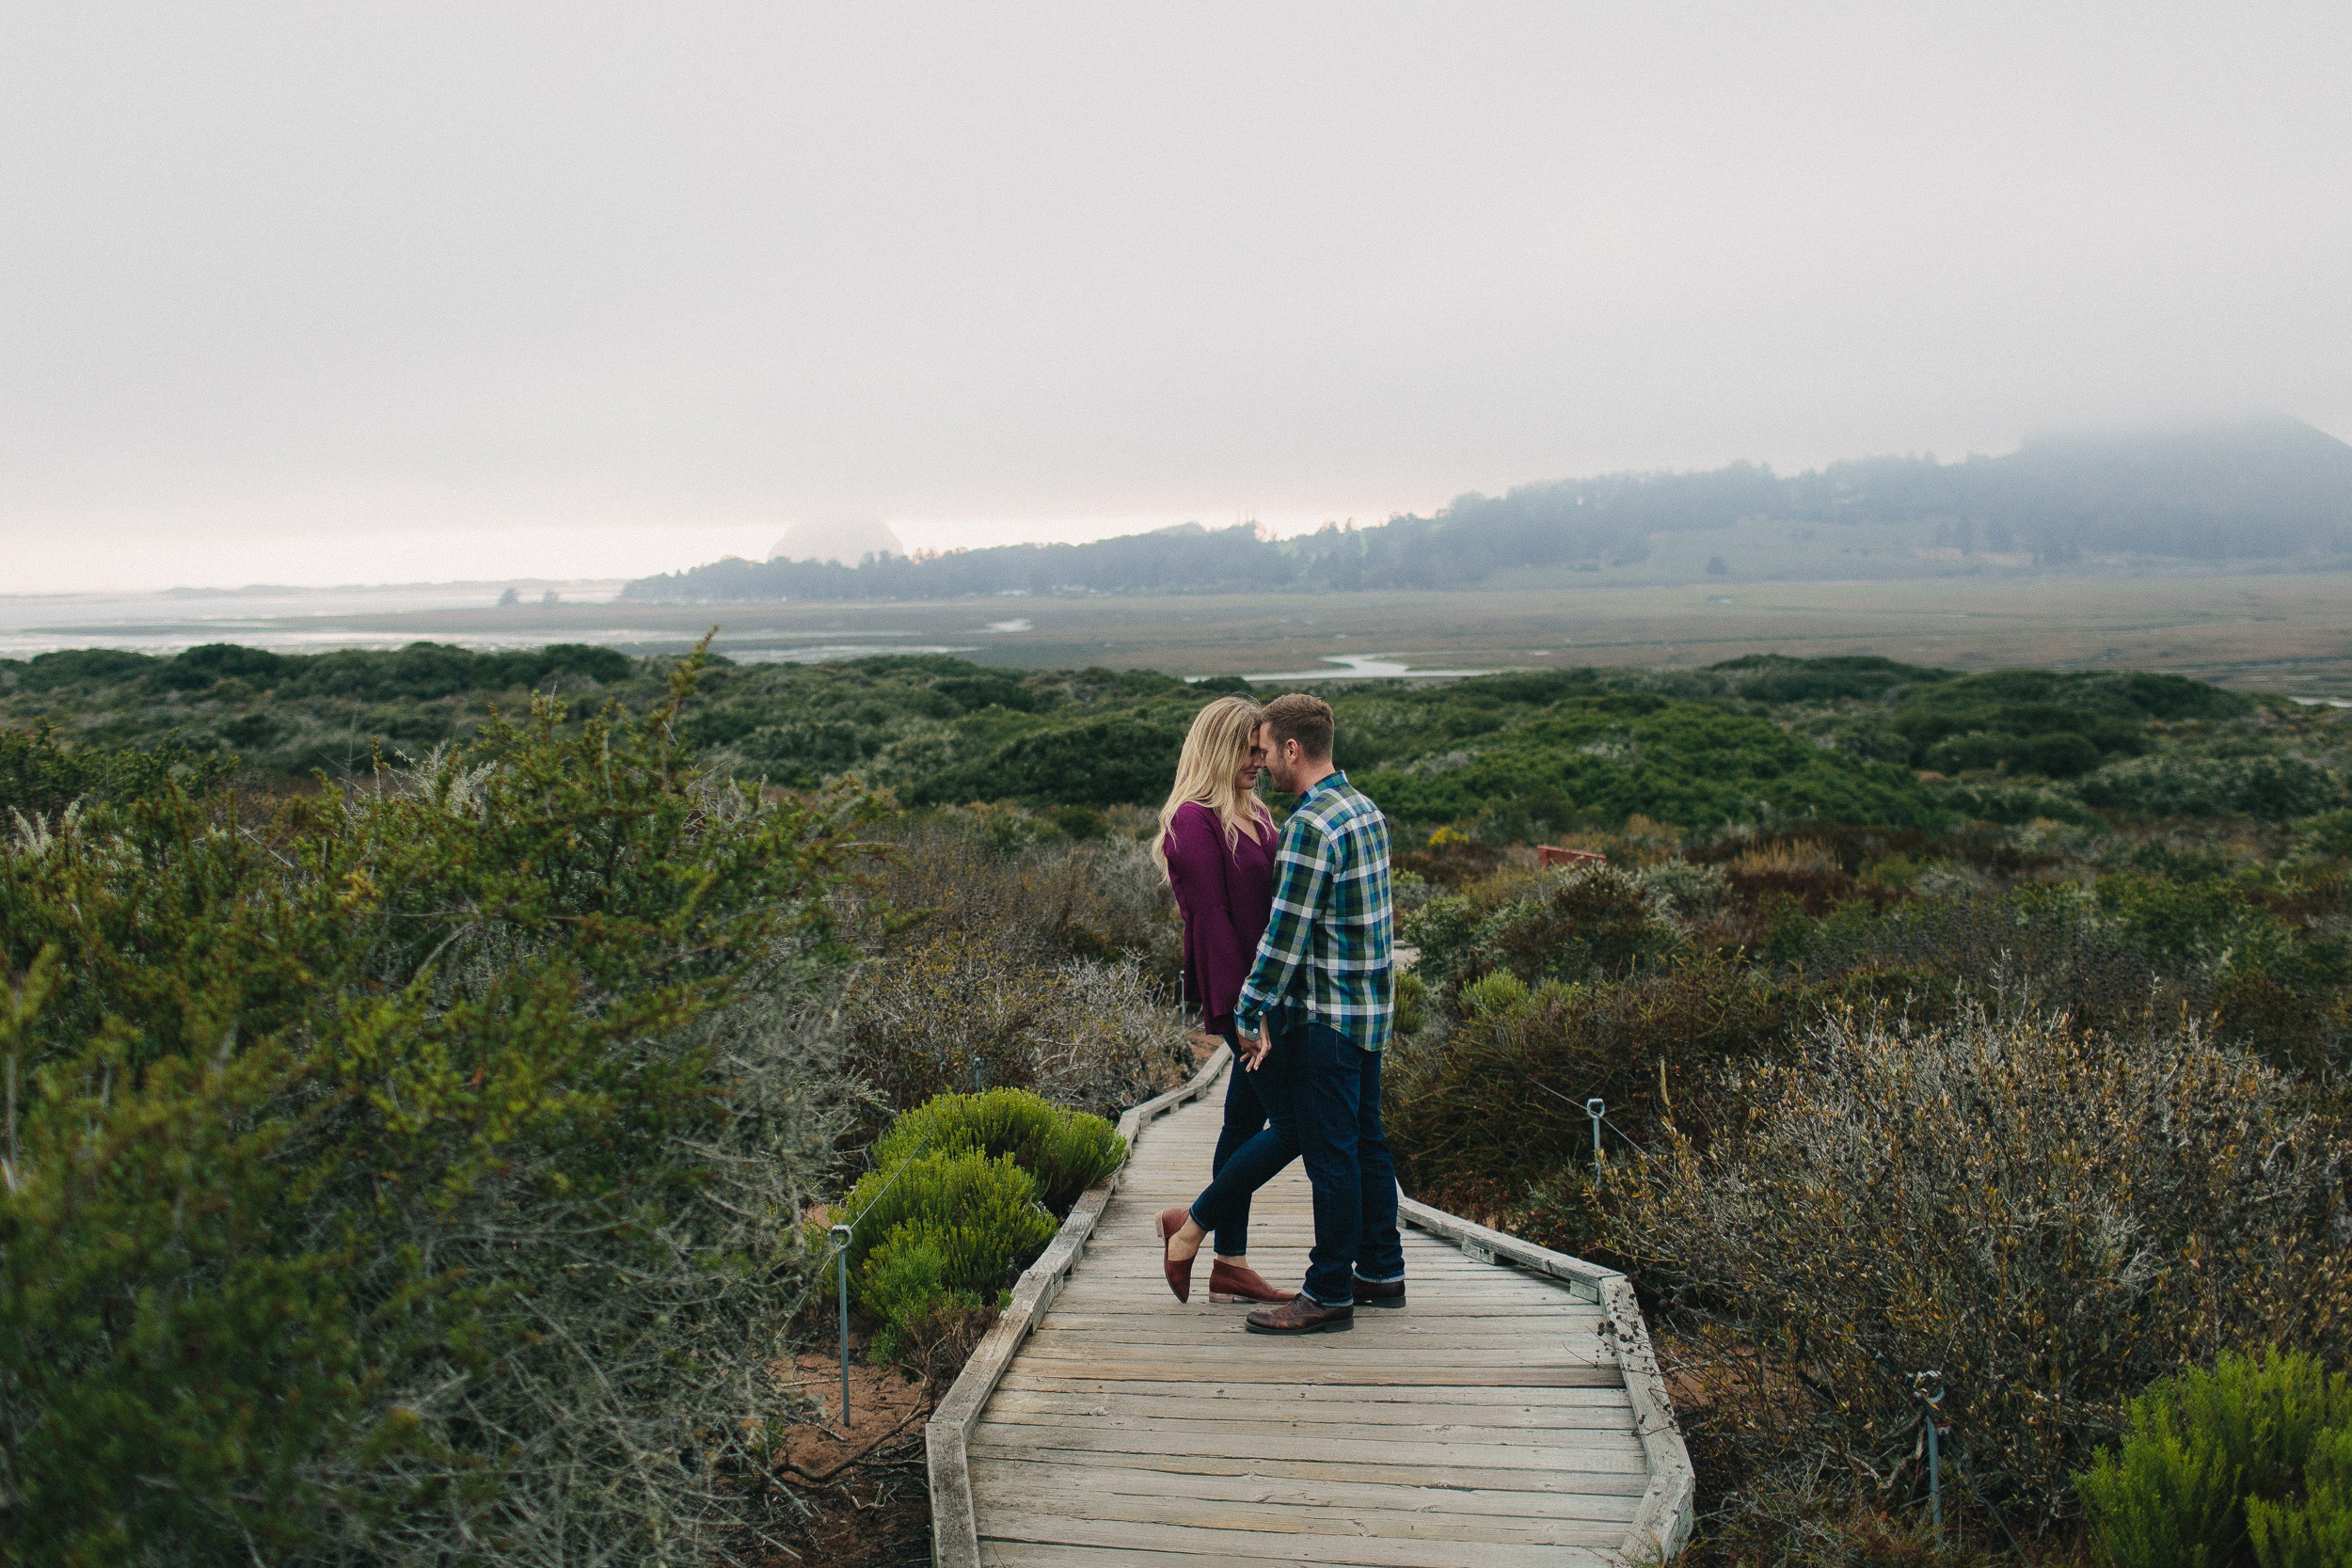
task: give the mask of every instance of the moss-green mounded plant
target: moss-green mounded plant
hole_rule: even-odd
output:
[[[2127,1405],[2125,1433],[2117,1449],[2101,1450],[2074,1482],[2087,1509],[2093,1555],[2109,1568],[2291,1568],[2345,1561],[2321,1549],[2352,1520],[2343,1513],[2344,1458],[2352,1455],[2352,1389],[2342,1373],[2330,1375],[2308,1354],[2281,1354],[2273,1348],[2259,1359],[2224,1353],[2210,1370],[2194,1368],[2158,1382]]]
[[[1126,1158],[1126,1142],[1104,1118],[1057,1106],[1028,1091],[1002,1087],[977,1094],[941,1094],[900,1117],[871,1154],[876,1169],[887,1171],[919,1149],[940,1153],[971,1149],[992,1157],[1009,1156],[1038,1183],[1041,1200],[1056,1215],[1066,1215],[1083,1191],[1116,1171]]]
[[[829,1218],[854,1227],[849,1259],[860,1306],[881,1320],[876,1350],[888,1357],[905,1332],[936,1305],[983,1306],[995,1303],[1020,1272],[1050,1243],[1059,1226],[1040,1201],[1038,1183],[1008,1154],[991,1157],[968,1147],[905,1153],[898,1164],[879,1166],[863,1177]]]

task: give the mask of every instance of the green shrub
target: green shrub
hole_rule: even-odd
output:
[[[875,1168],[886,1170],[916,1152],[977,1151],[989,1157],[1010,1156],[1037,1183],[1041,1202],[1057,1215],[1066,1215],[1082,1192],[1119,1169],[1126,1156],[1126,1144],[1109,1121],[1098,1117],[1056,1106],[1034,1093],[1000,1087],[978,1094],[943,1093],[901,1116],[871,1152]]]
[[[1530,992],[1526,983],[1507,970],[1498,970],[1464,986],[1459,997],[1462,1011],[1470,1018],[1484,1019],[1518,1013],[1528,1006]]]
[[[2209,1371],[2192,1369],[2155,1384],[2126,1406],[2126,1430],[2117,1449],[2102,1449],[2074,1482],[2086,1507],[2093,1554],[2110,1568],[2278,1568],[2344,1560],[2312,1553],[2320,1542],[2352,1523],[2342,1512],[2342,1458],[2352,1457],[2352,1388],[2341,1373],[2329,1377],[2308,1354],[2280,1355],[2274,1348],[2259,1360],[2224,1354]],[[2306,1473],[2312,1469],[2317,1484],[2306,1497]]]
[[[1399,973],[1396,978],[1394,1005],[1394,1028],[1399,1034],[1410,1036],[1417,1033],[1425,1025],[1428,990],[1426,982],[1416,970],[1407,969]]]
[[[1032,805],[1100,805],[1115,802],[1149,803],[1165,796],[1184,733],[1172,718],[1164,722],[1127,718],[1100,718],[1066,723],[1057,722],[1010,738],[970,762],[953,765],[910,784],[905,797],[915,803],[1010,800]]]
[[[993,1158],[966,1148],[913,1154],[897,1165],[879,1165],[862,1178],[830,1217],[832,1222],[854,1225],[849,1258],[859,1303],[878,1320],[893,1344],[930,1307],[941,1303],[992,1304],[1051,1242],[1059,1225],[1041,1203],[1038,1183],[1008,1154]]]

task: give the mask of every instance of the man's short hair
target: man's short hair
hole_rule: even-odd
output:
[[[1295,739],[1306,756],[1319,761],[1328,759],[1332,753],[1335,728],[1332,708],[1323,699],[1305,693],[1286,693],[1272,700],[1263,710],[1262,722],[1267,726],[1274,750],[1286,741]]]

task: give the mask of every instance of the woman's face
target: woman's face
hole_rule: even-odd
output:
[[[1241,792],[1248,793],[1253,790],[1259,775],[1265,764],[1265,753],[1259,742],[1263,729],[1252,731],[1248,749],[1237,772],[1237,783]]]

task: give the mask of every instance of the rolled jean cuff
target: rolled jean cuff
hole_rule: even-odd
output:
[[[1378,1277],[1368,1275],[1359,1270],[1354,1272],[1353,1277],[1358,1281],[1369,1284],[1381,1285],[1403,1283],[1406,1275],[1401,1272],[1393,1276]]]
[[[1335,1302],[1327,1302],[1315,1297],[1309,1291],[1300,1292],[1320,1307],[1334,1309],[1353,1307],[1354,1303],[1352,1292],[1347,1298]]]

